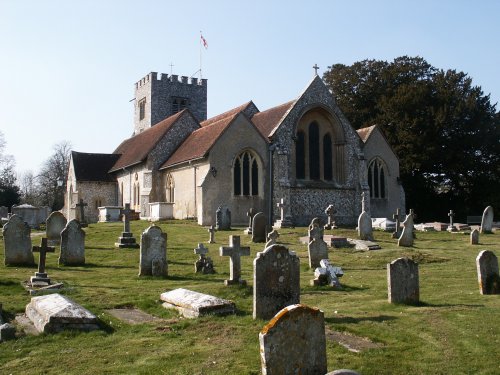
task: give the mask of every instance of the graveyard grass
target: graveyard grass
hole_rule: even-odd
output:
[[[167,234],[169,276],[165,279],[138,277],[139,249],[114,249],[114,243],[122,231],[121,223],[91,224],[86,230],[86,265],[78,267],[57,266],[58,251],[47,256],[47,271],[52,280],[65,283],[66,288],[62,293],[88,309],[98,316],[102,330],[89,333],[69,332],[40,336],[22,335],[15,340],[0,343],[0,374],[117,374],[122,373],[151,374],[260,374],[260,362],[258,334],[267,321],[252,319],[253,260],[264,244],[252,244],[241,228],[216,233],[216,244],[208,244],[208,230],[190,221],[169,221],[158,224]],[[380,251],[358,252],[353,249],[329,249],[329,259],[344,270],[343,290],[308,286],[314,274],[308,267],[307,246],[299,244],[299,237],[307,234],[307,228],[280,229],[279,241],[298,253],[301,261],[301,303],[324,310],[327,331],[339,331],[358,337],[364,337],[381,346],[354,353],[327,338],[328,370],[351,368],[363,374],[500,374],[500,296],[479,295],[475,259],[480,250],[491,250],[500,257],[500,233],[480,236],[480,245],[469,245],[469,236],[444,232],[418,233],[414,248],[398,248],[388,233],[374,232],[375,240],[383,247]],[[174,311],[164,309],[159,300],[160,293],[181,287],[233,300],[236,304],[239,314],[225,317],[212,316],[195,319],[183,319]],[[419,263],[421,304],[414,306],[388,304],[387,299],[387,283],[386,264],[401,256],[409,256]],[[20,284],[35,272],[35,268],[3,266],[4,250],[0,243],[0,298],[7,321],[23,311],[30,298]],[[251,246],[251,256],[242,257],[242,277],[248,281],[248,286],[224,286],[223,281],[229,274],[229,259],[218,255],[219,246],[227,245],[229,234],[242,236],[242,245]],[[152,323],[129,325],[111,316],[106,310],[120,307],[135,307],[163,319]],[[218,274],[210,275],[194,274],[194,263],[198,257],[192,252],[198,242],[205,242]],[[138,240],[148,222],[132,222],[131,228]],[[355,230],[339,229],[333,233],[356,238]],[[41,233],[34,232],[33,244],[39,244]]]

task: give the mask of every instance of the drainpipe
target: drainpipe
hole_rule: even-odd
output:
[[[276,144],[271,143],[269,146],[269,160],[268,164],[269,168],[269,188],[268,211],[268,225],[272,227],[273,221],[273,171],[274,167],[273,162],[273,154],[277,146]]]

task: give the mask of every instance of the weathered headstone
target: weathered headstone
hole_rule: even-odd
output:
[[[300,261],[297,255],[282,245],[272,245],[264,250],[263,252],[259,252],[254,260],[253,313],[253,318],[268,319],[272,317],[279,311],[288,305],[300,303]]]
[[[198,247],[194,249],[194,253],[199,255],[199,259],[195,263],[195,273],[211,274],[215,273],[212,259],[206,255],[208,254],[208,250],[202,243],[198,243]]]
[[[272,231],[268,233],[267,238],[267,242],[265,246],[266,248],[277,243],[277,239],[278,239],[280,235],[274,228]]]
[[[61,247],[60,256],[58,262],[63,265],[85,265],[85,233],[83,230],[79,221],[75,219],[69,221],[60,234],[61,240]]]
[[[311,280],[311,285],[318,286],[328,285],[335,288],[340,289],[342,288],[339,278],[343,276],[343,270],[339,267],[334,266],[330,263],[328,259],[322,259],[320,263],[320,267],[316,268],[314,273],[315,279]]]
[[[499,271],[498,260],[495,254],[491,251],[487,250],[482,250],[478,255],[476,259],[477,272],[478,276],[478,280],[480,289],[480,293],[484,295],[489,294],[500,294],[500,280]]]
[[[130,232],[130,214],[133,212],[130,208],[130,204],[126,202],[125,207],[122,211],[124,225],[124,229],[121,235],[118,239],[118,242],[115,243],[115,247],[124,248],[138,248],[139,244],[136,243],[136,239],[133,237],[133,233]]]
[[[325,223],[324,229],[333,229],[337,228],[336,226],[334,214],[337,212],[332,204],[331,204],[325,209],[325,213],[327,214],[328,220],[326,225]]]
[[[64,229],[67,223],[67,220],[61,212],[55,211],[50,214],[46,221],[46,235],[48,240],[48,244],[51,246],[59,245],[60,243],[62,230]]]
[[[374,240],[373,235],[372,227],[372,223],[370,215],[365,211],[363,211],[360,215],[358,219],[358,235],[361,240],[365,240],[372,241]]]
[[[411,213],[407,215],[406,219],[403,223],[403,229],[401,233],[401,235],[398,240],[398,246],[411,247],[413,246],[414,242],[414,236],[413,231],[414,227],[413,216]]]
[[[470,244],[473,245],[478,245],[479,243],[479,231],[478,229],[474,229],[470,234]]]
[[[293,227],[293,222],[292,217],[290,214],[290,208],[288,203],[285,198],[282,198],[278,204],[277,202],[277,206],[280,210],[280,219],[277,220],[274,225],[275,228],[288,228]]]
[[[149,276],[166,277],[168,273],[167,256],[167,234],[162,232],[160,227],[152,225],[143,232],[141,236],[140,251],[140,255],[139,276]]]
[[[254,216],[252,226],[252,242],[258,243],[261,242],[266,242],[266,229],[267,219],[264,213],[260,212],[259,212]]]
[[[253,217],[254,217],[256,213],[255,213],[253,208],[250,208],[246,215],[249,217],[249,223],[248,227],[244,230],[244,233],[250,235],[252,234],[252,229]]]
[[[401,213],[400,212],[400,208],[397,208],[395,213],[392,216],[393,220],[395,220],[396,226],[395,230],[392,234],[392,238],[399,238],[400,236],[401,229],[400,226],[401,226],[400,217]]]
[[[313,229],[318,228],[319,230],[319,234],[321,237],[322,240],[324,236],[324,228],[321,224],[321,220],[317,217],[316,217],[314,218],[313,218],[309,226],[308,225],[308,229],[309,243],[313,238],[312,233]],[[316,237],[318,234],[318,232],[316,231],[314,231]]]
[[[75,205],[78,210],[79,214],[79,218],[80,224],[82,228],[87,227],[88,225],[85,218],[85,207],[89,205],[82,200],[82,197],[76,205]]]
[[[225,315],[235,313],[235,306],[234,302],[209,295],[181,288],[162,293],[160,299],[164,302],[162,307],[178,310],[181,315],[187,318],[194,318],[205,315]]]
[[[240,284],[246,285],[246,281],[241,279],[241,256],[250,256],[250,247],[241,247],[240,242],[240,236],[231,235],[229,238],[229,247],[220,247],[220,256],[230,256],[230,279],[225,280],[225,285]]]
[[[415,304],[419,302],[419,281],[418,264],[408,258],[398,258],[387,265],[388,295],[388,299],[390,303],[398,303]]]
[[[311,240],[308,244],[309,267],[314,269],[314,268],[319,267],[321,259],[328,259],[328,246],[322,237],[322,231],[323,231],[321,227],[314,227],[309,230],[309,235]]]
[[[215,232],[216,230],[214,226],[212,224],[207,230],[209,233],[209,239],[208,243],[215,243]]]
[[[481,227],[481,233],[492,233],[492,228],[494,216],[493,206],[489,206],[485,208],[485,209],[482,216]]]
[[[17,215],[13,214],[8,221],[3,227],[2,232],[4,244],[5,259],[4,261],[5,265],[24,265],[31,266],[35,264],[33,255],[30,235],[31,231],[30,227]]]
[[[50,278],[49,278],[45,268],[46,260],[46,254],[55,252],[55,248],[47,246],[47,238],[42,238],[40,246],[33,246],[32,249],[33,252],[39,252],[38,272],[35,273],[35,276],[32,276],[30,279],[31,284],[34,285],[51,284]]]
[[[262,330],[259,335],[261,359],[261,369],[263,375],[302,374],[304,375],[323,374],[327,373],[326,344],[324,314],[321,310],[297,304],[286,307],[277,313],[274,317]]]
[[[69,329],[76,330],[90,331],[99,329],[98,321],[97,317],[85,308],[66,297],[56,293],[32,298],[30,303],[26,307],[26,316],[31,320],[35,327],[39,332],[54,333]]]
[[[231,212],[228,208],[224,208],[221,206],[219,206],[216,212],[216,229],[219,230],[230,230],[231,228]]]

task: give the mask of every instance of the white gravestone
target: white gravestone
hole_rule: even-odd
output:
[[[470,233],[470,244],[473,245],[478,245],[479,243],[479,230],[475,229]]]
[[[320,261],[323,259],[328,259],[328,246],[323,239],[323,229],[317,226],[313,226],[309,231],[309,236],[311,239],[308,245],[309,267],[313,269],[320,266]]]
[[[485,208],[485,209],[482,216],[481,227],[481,233],[492,233],[492,228],[494,216],[493,206],[489,206]]]
[[[60,235],[61,239],[61,247],[60,256],[58,262],[63,265],[85,265],[85,233],[79,221],[75,219],[69,221],[63,230],[62,230]]]
[[[187,318],[194,318],[205,315],[218,315],[235,314],[235,306],[234,302],[209,295],[181,288],[162,293],[160,297],[163,302],[163,307],[170,309],[176,309],[183,316]]]
[[[153,276],[166,277],[168,273],[167,258],[167,234],[162,232],[161,228],[153,225],[146,229],[141,235],[140,250],[140,257],[139,276]]]
[[[230,256],[230,278],[225,280],[225,286],[229,285],[238,284],[246,285],[246,281],[241,279],[241,256],[250,256],[250,247],[241,247],[240,242],[240,236],[231,235],[229,238],[229,246],[225,247],[223,246],[219,248],[220,256]]]
[[[414,242],[414,236],[413,231],[414,227],[413,216],[411,213],[407,215],[406,219],[403,223],[403,230],[402,230],[400,238],[398,240],[398,246],[411,247],[413,246]]]

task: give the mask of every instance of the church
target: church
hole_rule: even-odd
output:
[[[339,109],[332,94],[317,74],[294,100],[261,111],[252,100],[207,120],[207,80],[152,72],[135,83],[135,107],[133,135],[119,144],[113,153],[101,154],[72,151],[67,178],[64,213],[70,219],[78,217],[77,203],[83,200],[86,220],[90,222],[105,221],[99,214],[102,207],[123,207],[127,202],[141,219],[194,219],[203,226],[215,224],[215,214],[218,207],[229,208],[234,226],[248,224],[248,209],[264,212],[271,223],[280,218],[280,209],[277,204],[283,199],[286,203],[291,221],[298,226],[305,226],[315,217],[325,217],[324,209],[332,203],[336,211],[335,218],[338,225],[355,225],[362,208],[362,192],[365,197],[365,209],[374,217],[391,218],[398,207],[405,213],[405,195],[399,177],[399,162],[382,132],[376,125],[356,131]]]

